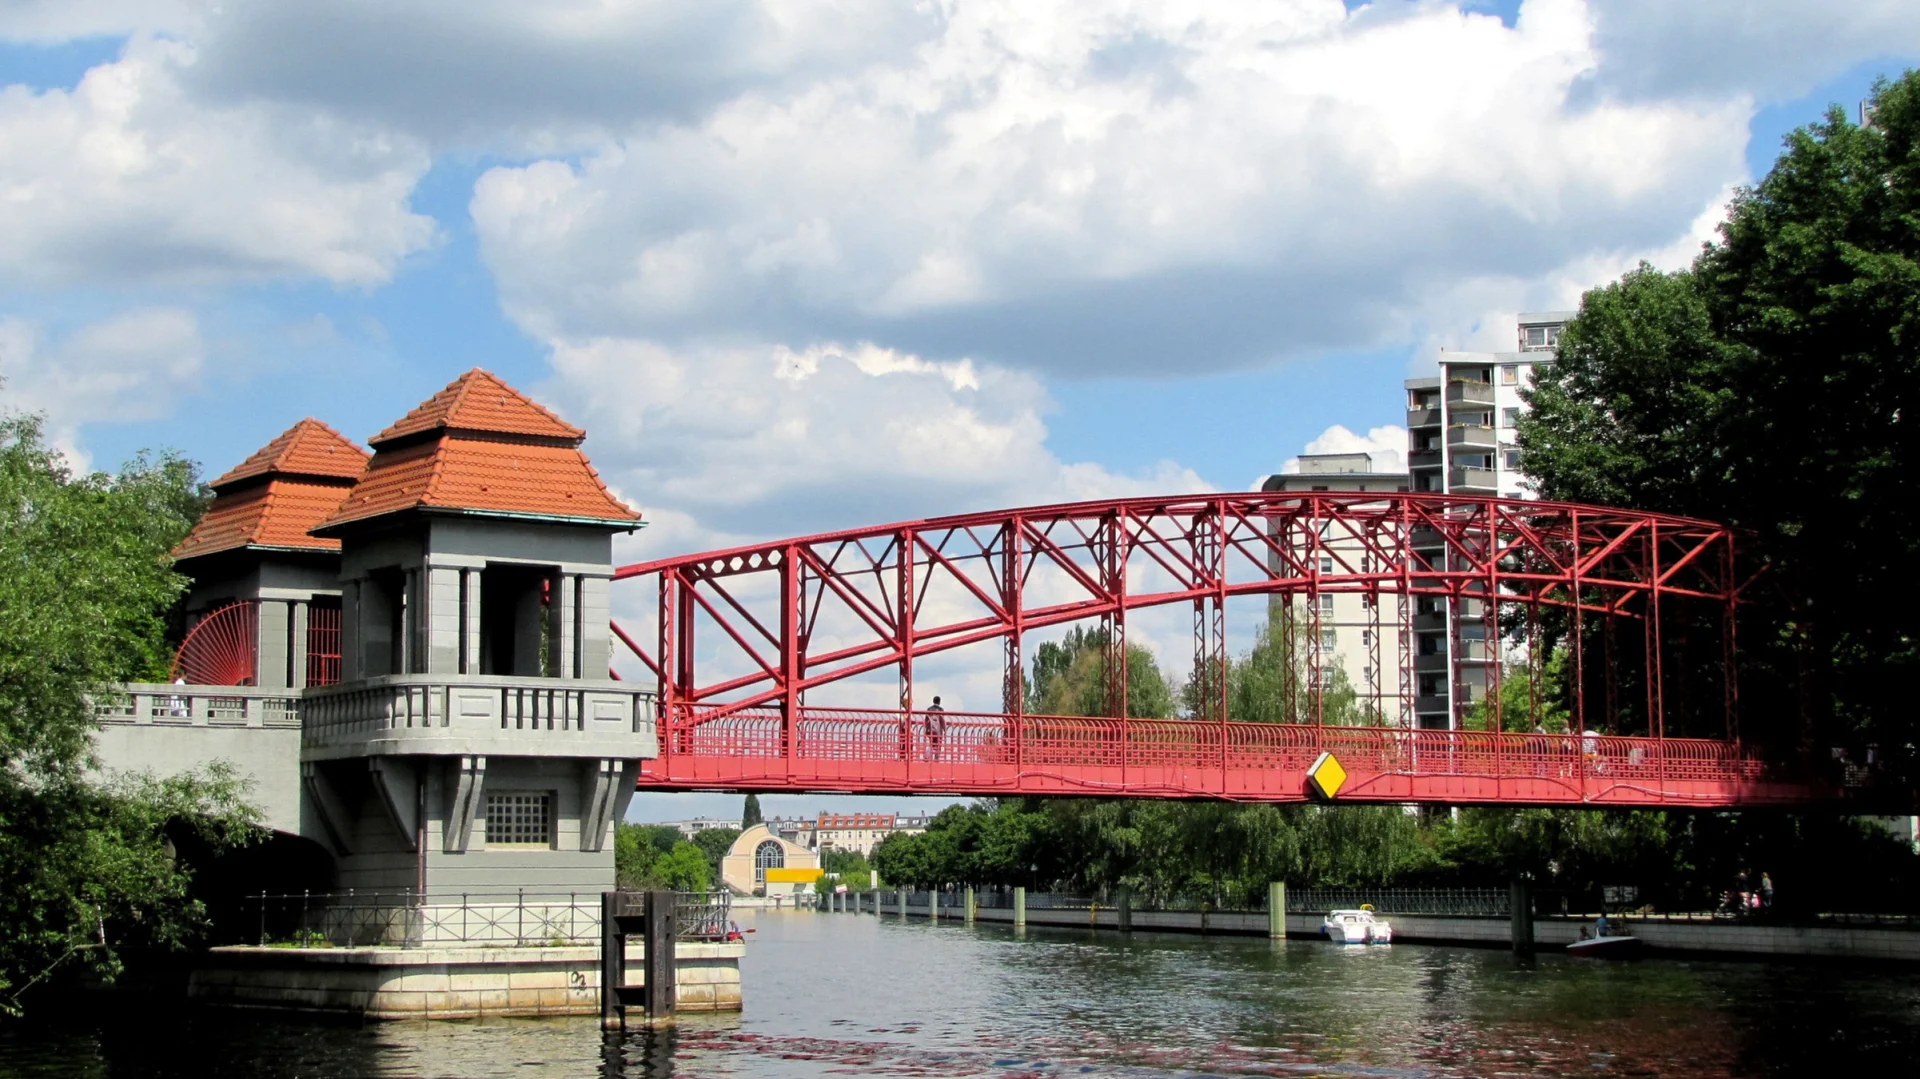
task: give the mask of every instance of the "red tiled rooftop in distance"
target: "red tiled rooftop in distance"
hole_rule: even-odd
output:
[[[274,474],[331,477],[347,480],[357,479],[364,469],[369,453],[321,421],[309,417],[300,421],[234,468],[212,482],[211,486],[218,490],[255,477]]]
[[[569,424],[485,370],[475,367],[369,440],[377,448],[383,443],[438,429],[493,432],[505,434],[569,440],[576,444],[585,437],[585,431]]]

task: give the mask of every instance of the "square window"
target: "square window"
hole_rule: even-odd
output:
[[[1504,464],[1507,469],[1516,470],[1520,468],[1521,451],[1517,449],[1509,449],[1505,451],[1505,457]]]
[[[1516,407],[1510,407],[1502,410],[1502,424],[1510,428],[1517,427],[1520,414],[1520,409]]]
[[[1548,344],[1548,326],[1529,326],[1525,328],[1526,334],[1526,348],[1545,348]]]
[[[1372,631],[1369,629],[1362,629],[1362,646],[1370,646],[1372,643]]]
[[[1324,574],[1334,573],[1334,559],[1330,556],[1322,556],[1319,561],[1320,572]]]
[[[1505,385],[1517,385],[1518,379],[1518,365],[1509,364],[1500,366],[1500,384]]]
[[[1319,608],[1323,613],[1330,614],[1334,611],[1334,596],[1330,594],[1319,595],[1318,602]]]
[[[487,794],[485,808],[485,841],[487,846],[530,847],[550,847],[553,841],[552,792],[503,792]]]

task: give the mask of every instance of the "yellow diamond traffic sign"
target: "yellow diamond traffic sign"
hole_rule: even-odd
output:
[[[1348,778],[1347,772],[1331,752],[1321,752],[1308,771],[1307,776],[1310,789],[1313,793],[1324,799],[1333,800]]]

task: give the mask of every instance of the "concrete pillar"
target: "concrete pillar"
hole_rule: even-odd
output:
[[[1511,943],[1514,954],[1532,954],[1534,947],[1534,939],[1530,889],[1526,881],[1516,880],[1510,884]]]
[[[869,894],[874,913],[878,916],[881,912],[879,897],[879,892],[876,888],[870,890]]]
[[[580,579],[579,609],[581,678],[602,679],[609,677],[613,647],[610,626],[610,579],[603,576],[582,575]]]
[[[462,569],[462,616],[463,624],[461,642],[462,655],[460,673],[477,674],[481,672],[481,594],[482,570],[475,568]]]
[[[969,924],[975,922],[977,906],[975,889],[969,885],[964,892],[964,920]]]
[[[1132,931],[1132,905],[1130,888],[1121,884],[1116,890],[1117,894],[1117,927],[1123,933]]]
[[[579,645],[579,576],[575,574],[559,574],[554,578],[555,594],[551,608],[555,623],[550,639],[556,652],[550,667],[556,677],[571,679],[581,677]]]
[[[1026,902],[1026,887],[1017,885],[1014,890],[1014,926],[1019,927],[1025,927],[1027,921]]]
[[[294,601],[290,603],[291,626],[290,633],[289,686],[297,689],[306,688],[308,681],[309,652],[308,645],[310,605],[308,601]]]
[[[908,916],[908,893],[904,885],[900,889],[897,893],[898,912],[903,921]]]
[[[1274,939],[1284,939],[1286,935],[1286,884],[1276,881],[1269,884],[1268,904],[1269,910],[1269,938]]]
[[[928,912],[930,922],[937,922],[940,915],[940,902],[941,892],[937,889],[929,891]]]
[[[424,649],[420,661],[415,665],[431,673],[456,673],[461,670],[462,650],[464,627],[460,601],[463,570],[451,567],[428,567],[422,570],[424,581],[424,605],[419,617],[423,626]]]
[[[262,687],[281,688],[289,685],[289,638],[290,618],[289,603],[277,600],[264,600],[257,605],[257,636],[254,684]]]

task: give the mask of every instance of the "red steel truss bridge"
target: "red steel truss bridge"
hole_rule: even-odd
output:
[[[791,539],[631,565],[616,572],[617,589],[645,588],[646,624],[614,625],[616,635],[658,682],[661,755],[642,769],[640,789],[1149,796],[1291,802],[1309,799],[1308,772],[1330,752],[1346,774],[1339,802],[1706,807],[1806,803],[1830,793],[1775,771],[1740,742],[1735,613],[1746,578],[1733,530],[1707,521],[1601,507],[1459,495],[1316,492],[1222,494],[1110,500],[960,515]],[[1076,626],[1089,630],[1104,660],[1093,676],[1103,717],[1032,714],[1026,674],[1037,644]],[[1194,657],[1183,719],[1126,716],[1129,636],[1184,634],[1190,617]],[[1235,715],[1229,674],[1229,611],[1243,652],[1261,627],[1279,654],[1278,715]],[[931,712],[928,685],[989,685],[993,669],[1001,675],[991,706]],[[1544,641],[1558,639],[1570,702],[1543,700]]]

